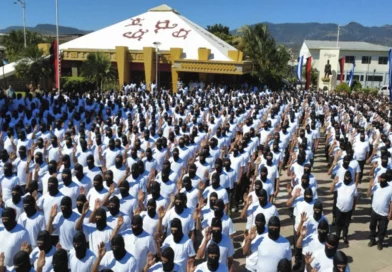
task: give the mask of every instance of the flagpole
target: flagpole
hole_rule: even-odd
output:
[[[58,6],[58,0],[56,0],[56,32],[57,50],[57,74],[56,74],[58,85],[58,92],[60,96],[60,60],[59,37],[59,23]]]
[[[338,25],[337,39],[336,47],[338,47],[339,42],[340,30],[340,25]]]

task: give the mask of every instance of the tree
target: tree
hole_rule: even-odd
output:
[[[110,83],[114,82],[117,78],[117,74],[115,69],[113,68],[110,60],[104,53],[100,52],[94,52],[96,53],[91,53],[87,56],[87,60],[83,64],[81,68],[81,72],[83,77],[88,80],[94,83],[98,87],[102,90],[103,84]]]
[[[207,26],[206,30],[213,34],[222,40],[231,45],[233,45],[233,36],[230,32],[229,27],[225,26],[224,26],[221,24],[215,24],[211,26]]]
[[[340,84],[336,86],[336,91],[340,93],[351,93],[351,89],[350,87],[347,83],[343,82],[341,83]]]
[[[310,77],[310,81],[311,85],[316,86],[317,86],[318,82],[319,71],[315,68],[313,67],[311,68]],[[306,66],[304,66],[302,70],[302,76],[306,81]]]
[[[14,30],[9,32],[9,34],[3,37],[2,42],[3,46],[6,48],[5,52],[7,57],[10,62],[13,62],[22,58],[26,49],[24,47],[24,35],[23,30],[18,30],[16,31]],[[27,47],[34,47],[36,48],[39,43],[44,42],[43,37],[39,33],[26,30],[26,39]]]
[[[252,72],[260,81],[265,83],[272,88],[279,88],[282,84],[282,78],[286,77],[291,74],[291,69],[288,64],[290,57],[288,50],[282,45],[277,46],[274,39],[268,30],[267,26],[263,24],[257,24],[253,26],[244,26],[241,30],[242,34],[242,39],[241,43],[243,47],[244,54],[252,60],[254,67]]]
[[[50,77],[51,71],[50,65],[48,59],[44,57],[44,52],[36,46],[30,46],[25,49],[21,55],[22,59],[17,64],[15,68],[17,77],[26,79],[33,82],[36,86],[43,79]]]

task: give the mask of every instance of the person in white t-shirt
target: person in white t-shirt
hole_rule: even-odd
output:
[[[30,258],[33,265],[36,270],[37,270],[38,266],[38,260],[40,252],[43,251],[45,252],[45,265],[43,266],[41,271],[45,272],[49,272],[53,269],[52,262],[53,256],[56,251],[56,249],[52,244],[52,240],[50,235],[48,231],[45,230],[40,232],[39,233],[37,237],[37,246],[30,254]]]
[[[104,242],[100,243],[98,247],[98,255],[91,270],[92,272],[96,272],[100,271],[104,269],[110,269],[117,272],[123,272],[138,271],[138,265],[137,261],[134,256],[129,253],[125,248],[125,243],[123,237],[120,235],[115,235],[111,241],[111,250],[106,253],[106,247]]]
[[[162,271],[175,272],[182,271],[182,269],[178,264],[174,263],[174,260],[175,254],[172,248],[171,247],[167,247],[162,251],[161,258],[161,262],[155,263],[155,259],[152,253],[148,255],[148,259],[144,268],[144,271],[151,272],[164,272]]]
[[[202,272],[206,271],[211,272],[227,272],[230,270],[229,269],[226,265],[221,262],[220,261],[221,254],[220,249],[220,247],[215,243],[211,243],[208,247],[206,257],[207,261],[202,263],[195,267],[193,271],[198,272]]]
[[[77,231],[73,237],[72,244],[73,242],[73,248],[69,252],[69,265],[71,271],[86,272],[90,272],[96,258],[96,256],[88,247],[85,235],[83,232]]]
[[[258,248],[257,272],[276,272],[279,263],[281,259],[286,259],[290,262],[292,257],[290,243],[287,239],[280,235],[280,230],[281,226],[279,218],[275,216],[272,216],[268,223],[268,233],[260,244]]]
[[[16,218],[17,222],[24,210],[23,209],[22,190],[20,186],[18,185],[16,185],[12,190],[12,197],[5,202],[5,207],[9,207],[15,209],[17,217]]]

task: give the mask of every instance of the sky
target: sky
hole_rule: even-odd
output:
[[[391,0],[376,0],[372,1],[366,0],[330,0],[326,1],[316,0],[201,0],[194,1],[188,0],[142,0],[137,2],[130,0],[59,0],[59,17],[60,25],[79,28],[85,30],[97,30],[143,13],[149,9],[163,4],[167,4],[178,11],[183,15],[203,27],[219,23],[228,26],[233,30],[247,24],[252,24],[260,22],[285,23],[299,23],[312,22],[345,24],[354,21],[366,26],[381,26],[387,24],[391,24],[392,4]],[[26,4],[26,26],[34,26],[38,24],[55,24],[55,0],[24,0]],[[23,25],[21,6],[14,4],[14,0],[0,0],[0,29],[16,25]]]

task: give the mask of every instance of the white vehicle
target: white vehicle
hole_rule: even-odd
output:
[[[378,93],[383,95],[385,96],[389,96],[389,87],[388,85],[384,85],[382,86],[381,86],[378,92]]]

